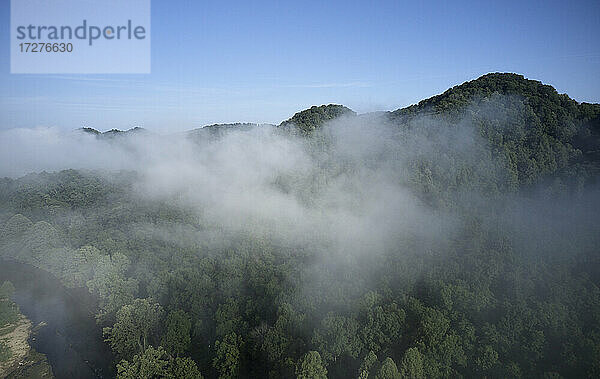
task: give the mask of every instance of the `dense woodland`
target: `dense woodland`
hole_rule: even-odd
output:
[[[223,378],[252,377],[292,378],[557,377],[600,377],[600,228],[598,224],[598,177],[600,165],[600,105],[579,103],[547,85],[512,74],[489,74],[407,108],[375,115],[356,115],[345,107],[333,105],[309,108],[282,124],[279,133],[299,133],[311,155],[320,156],[320,165],[304,176],[275,178],[273,187],[296,194],[309,205],[319,208],[318,193],[330,180],[350,175],[355,166],[330,153],[331,135],[321,130],[325,121],[383,123],[391,127],[390,144],[396,138],[414,146],[412,130],[431,141],[428,149],[410,154],[407,166],[394,167],[395,150],[377,152],[383,158],[360,163],[368,167],[385,164],[398,177],[390,178],[409,190],[434,217],[454,219],[452,232],[439,239],[413,232],[396,237],[394,245],[363,247],[361,253],[330,253],[316,242],[318,231],[307,233],[305,241],[288,243],[264,234],[236,233],[213,223],[211,217],[181,206],[177,201],[160,201],[136,194],[137,172],[66,171],[0,179],[0,256],[39,266],[57,276],[68,287],[86,287],[98,300],[97,320],[115,356],[115,374],[120,378]],[[455,148],[454,135],[467,127],[476,129],[475,143],[465,149]],[[163,230],[170,238],[159,237],[155,230]],[[2,307],[0,321],[10,315]]]

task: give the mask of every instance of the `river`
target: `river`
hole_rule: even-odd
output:
[[[20,307],[22,313],[31,320],[34,326],[44,321],[47,325],[42,327],[30,338],[30,345],[37,351],[46,355],[56,378],[60,379],[91,378],[110,378],[116,376],[112,367],[113,356],[109,348],[103,341],[101,329],[95,322],[96,300],[84,289],[70,289],[63,286],[60,281],[50,274],[33,266],[12,261],[0,260],[0,283],[6,280],[11,281],[16,289],[14,300]]]

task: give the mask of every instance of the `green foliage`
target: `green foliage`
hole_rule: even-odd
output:
[[[600,162],[597,149],[600,145],[599,120],[600,104],[579,104],[565,95],[560,94],[552,87],[516,74],[492,73],[452,88],[441,94],[422,101],[415,105],[392,112],[388,115],[392,121],[404,127],[414,127],[423,123],[424,116],[427,123],[438,120],[451,126],[473,125],[487,142],[494,158],[507,173],[493,184],[501,188],[514,190],[519,186],[536,184],[552,175],[571,178],[579,175],[579,181],[589,179],[590,171],[582,172],[579,165],[585,160],[587,169],[597,173]],[[433,176],[432,181],[441,180]]]
[[[12,297],[14,293],[15,289],[11,282],[5,280],[0,287],[0,328],[13,323],[17,321],[19,316],[19,309],[17,305],[12,301]]]
[[[345,354],[356,359],[362,347],[362,343],[358,334],[359,325],[354,319],[342,316],[337,316],[333,314],[329,314],[322,320],[321,325],[315,332],[312,342],[322,352],[323,356],[326,361],[335,361]]]
[[[99,301],[98,320],[119,360],[119,378],[200,377],[199,366],[208,377],[384,378],[465,377],[600,377],[600,267],[598,263],[598,222],[593,215],[550,241],[538,241],[536,232],[566,216],[543,212],[554,207],[554,195],[572,199],[593,190],[600,171],[600,104],[579,104],[549,87],[514,74],[490,74],[410,107],[387,114],[392,127],[388,143],[404,139],[420,147],[389,180],[397,180],[426,205],[428,211],[444,222],[451,215],[454,221],[448,237],[423,242],[418,230],[398,243],[358,255],[337,256],[323,247],[314,250],[312,234],[295,246],[246,233],[230,233],[173,202],[141,197],[131,190],[137,173],[84,173],[71,170],[0,180],[0,255],[46,269],[71,287],[86,287]],[[313,169],[309,178],[272,178],[277,191],[299,191],[298,200],[320,207],[314,195],[319,186],[353,174],[346,162],[334,161]],[[281,125],[304,134],[311,153],[328,155],[326,138],[317,132],[324,122],[351,112],[345,107],[330,105],[303,110]],[[507,227],[497,216],[515,196],[532,202],[534,188],[544,192],[538,211],[548,224]],[[14,305],[9,300],[10,287],[0,287],[0,324],[13,321]],[[395,169],[396,157],[383,149],[384,163]]]
[[[155,349],[150,345],[148,348],[139,353],[134,355],[131,363],[126,360],[122,360],[117,366],[117,378],[122,379],[143,379],[164,378],[169,364],[168,356],[162,347]]]
[[[401,377],[399,372],[395,363],[392,359],[388,357],[383,362],[375,378],[378,379],[400,379]]]
[[[98,295],[100,299],[100,306],[101,310],[98,316],[98,321],[107,322],[113,319],[114,315],[125,305],[133,302],[138,289],[138,283],[136,279],[124,277],[130,263],[129,259],[125,256],[121,254],[116,254],[111,257],[106,256],[98,257],[100,258],[93,269],[93,278],[86,283],[91,292]]]
[[[160,378],[169,379],[202,379],[203,377],[194,361],[188,358],[171,358],[162,347],[154,348],[150,346],[140,354],[136,354],[131,361],[123,360],[117,365],[117,379],[156,379]]]
[[[171,355],[180,356],[189,349],[191,341],[191,331],[192,325],[189,317],[183,310],[178,310],[169,312],[166,322],[166,331],[163,337],[163,342],[162,344]]]
[[[300,360],[297,365],[296,372],[296,379],[327,379],[327,370],[325,367],[320,355],[317,351],[308,351]]]
[[[170,379],[203,379],[203,377],[195,362],[188,357],[178,357],[171,360],[170,365],[167,371],[166,377]]]
[[[5,342],[0,340],[0,363],[6,362],[7,361],[11,358],[12,354],[9,347],[8,346]]]
[[[302,134],[308,134],[321,126],[326,122],[345,115],[356,115],[353,111],[343,105],[330,104],[329,105],[315,106],[295,114],[290,119],[285,121],[280,124],[280,127],[285,127],[292,126],[298,129]]]
[[[13,285],[10,281],[4,281],[0,287],[0,301],[7,301],[11,300],[12,296],[14,295],[15,289]]]
[[[151,299],[137,299],[131,304],[125,305],[117,312],[115,324],[111,327],[104,328],[104,334],[114,352],[122,359],[127,359],[146,350],[151,343],[158,340],[158,330],[163,314],[163,309],[158,303],[154,303]]]
[[[41,259],[46,251],[51,249],[60,247],[62,244],[61,237],[58,231],[50,223],[43,221],[39,221],[33,225],[30,229],[28,229],[23,238],[26,242],[24,248],[29,251],[34,261]]]
[[[216,353],[213,362],[213,366],[219,374],[219,378],[226,379],[230,379],[238,377],[239,373],[240,355],[240,349],[242,342],[242,338],[233,333],[227,335],[220,341],[216,341],[215,345]]]
[[[33,225],[30,219],[20,214],[16,214],[9,219],[0,230],[3,239],[9,240],[16,239],[23,236]]]
[[[392,303],[388,305],[381,305],[377,294],[372,293],[368,293],[362,303],[362,313],[359,321],[362,327],[361,336],[362,342],[366,345],[365,347],[376,353],[383,347],[390,346],[401,337],[401,333],[404,326],[405,314],[404,310],[400,309],[396,303]]]
[[[400,374],[402,378],[418,379],[425,378],[423,358],[422,354],[420,353],[418,349],[413,347],[406,350],[400,364]]]
[[[359,370],[359,374],[358,378],[361,379],[366,379],[370,376],[375,365],[378,361],[376,354],[372,351],[369,351],[368,353],[361,364]]]

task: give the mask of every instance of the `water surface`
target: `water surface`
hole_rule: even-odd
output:
[[[16,288],[14,300],[20,307],[22,313],[32,321],[34,328],[41,322],[47,323],[30,338],[30,345],[37,351],[46,355],[56,378],[66,378],[70,379],[81,378],[110,378],[115,376],[111,364],[113,357],[109,348],[103,341],[101,329],[95,322],[96,300],[84,289],[69,289],[63,286],[60,281],[50,274],[33,266],[12,261],[0,260],[0,282],[10,280]]]

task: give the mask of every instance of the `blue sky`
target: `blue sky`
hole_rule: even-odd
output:
[[[156,131],[179,131],[217,122],[278,122],[311,105],[341,103],[359,112],[397,109],[439,93],[450,87],[489,72],[502,71],[516,72],[552,85],[579,101],[600,102],[600,1],[414,1],[200,1],[152,0],[152,73],[148,75],[10,75],[9,0],[0,1],[0,128],[51,126],[71,129],[86,125],[102,130],[143,126]]]

